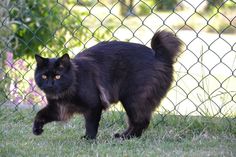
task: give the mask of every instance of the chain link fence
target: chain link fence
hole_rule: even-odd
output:
[[[42,92],[36,87],[33,76],[34,74],[35,62],[33,56],[37,53],[47,57],[55,57],[67,52],[71,57],[85,49],[101,41],[108,40],[119,40],[140,43],[149,46],[151,38],[156,31],[165,29],[174,33],[184,42],[183,54],[179,57],[175,66],[175,79],[169,92],[157,110],[163,117],[170,114],[181,115],[185,117],[192,116],[225,117],[224,118],[235,120],[236,114],[236,32],[236,1],[232,0],[177,0],[173,1],[167,0],[111,0],[107,1],[103,0],[65,0],[51,1],[43,0],[39,1],[35,0],[21,0],[17,1],[3,0],[0,3],[0,99],[0,108],[14,108],[16,111],[20,108],[30,108],[34,109],[46,104],[45,98]]]

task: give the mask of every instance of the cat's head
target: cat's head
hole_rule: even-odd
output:
[[[68,54],[64,54],[62,57],[58,58],[44,58],[38,55],[35,55],[35,57],[37,64],[35,72],[35,80],[37,85],[41,90],[45,92],[46,95],[53,96],[57,96],[61,95],[70,89],[72,85],[75,80],[74,69],[69,56]]]

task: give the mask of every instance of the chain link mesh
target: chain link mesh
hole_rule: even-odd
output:
[[[175,1],[170,10],[162,11],[160,6],[166,8],[164,1],[122,0],[98,1],[94,0],[86,1],[66,1],[62,0],[46,2],[48,1],[37,2],[33,0],[29,1],[25,0],[16,1],[2,0],[0,7],[0,45],[1,49],[0,80],[0,107],[10,106],[16,109],[21,108],[32,108],[45,105],[46,101],[43,94],[36,86],[34,82],[33,75],[35,64],[32,54],[39,53],[46,56],[52,56],[54,57],[66,52],[73,56],[79,52],[103,40],[119,40],[139,43],[150,46],[150,39],[156,31],[165,29],[174,33],[183,41],[183,53],[177,60],[175,67],[175,79],[170,90],[157,111],[163,115],[174,114],[181,115],[186,117],[195,115],[214,117],[226,117],[235,119],[236,113],[236,69],[236,17],[235,13],[236,7],[236,2],[232,0],[220,0],[215,3],[209,0],[196,1],[190,0]]]

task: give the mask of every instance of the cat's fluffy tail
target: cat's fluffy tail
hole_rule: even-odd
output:
[[[156,52],[155,56],[157,57],[160,56],[164,56],[168,58],[169,59],[174,62],[176,57],[179,53],[181,45],[181,40],[172,34],[172,33],[164,31],[160,31],[155,33],[151,41],[151,45],[152,49]]]

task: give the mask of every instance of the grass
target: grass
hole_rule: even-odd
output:
[[[2,105],[6,100],[7,96],[6,96],[5,92],[3,92],[5,88],[5,80],[1,80],[1,77],[0,79],[0,105]]]
[[[236,124],[235,119],[224,119],[196,117],[185,117],[170,115],[165,116],[165,118],[161,115],[155,115],[150,126],[141,138],[136,138],[129,140],[123,140],[115,139],[111,136],[116,132],[123,130],[126,126],[124,124],[124,113],[118,112],[105,112],[101,121],[97,140],[86,140],[79,138],[84,134],[83,120],[80,116],[76,116],[67,123],[53,123],[46,125],[42,136],[34,136],[31,131],[33,118],[37,112],[30,110],[22,110],[14,111],[14,110],[1,107],[0,114],[0,157],[9,156],[84,156],[172,156],[236,156]]]

